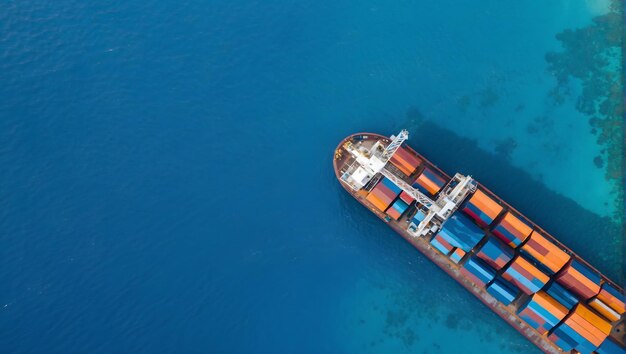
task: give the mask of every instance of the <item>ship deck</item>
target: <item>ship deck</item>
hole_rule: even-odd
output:
[[[505,305],[498,301],[483,288],[477,286],[460,272],[462,267],[432,247],[429,242],[429,237],[412,237],[407,230],[410,220],[405,213],[399,220],[385,220],[386,214],[380,211],[365,199],[367,193],[364,189],[356,192],[341,180],[341,175],[354,162],[354,158],[342,147],[349,140],[367,147],[372,145],[379,140],[389,143],[390,139],[381,135],[369,133],[357,133],[346,138],[337,147],[333,164],[336,176],[346,191],[403,237],[428,258],[478,298],[487,306],[534,344],[546,353],[564,353],[561,349],[544,335],[542,335],[517,316],[516,312],[519,306],[528,299],[528,295],[523,294],[509,305]],[[625,320],[623,315],[618,322],[613,324],[613,330],[610,336],[616,341],[624,345]],[[532,227],[542,232],[548,238],[572,256],[595,270],[593,267],[579,257],[572,251],[531,221]],[[404,147],[420,158],[430,168],[436,170],[449,180],[449,176],[426,158],[409,147]],[[479,183],[481,189],[487,192],[496,200],[509,209],[523,215]],[[423,168],[419,168],[408,178],[398,171],[397,176],[404,179],[407,183],[411,183],[411,179],[420,173]],[[471,250],[466,257],[473,255],[484,241],[484,240]],[[606,277],[602,276],[604,280],[621,289],[622,288]],[[488,232],[485,227],[483,231]]]

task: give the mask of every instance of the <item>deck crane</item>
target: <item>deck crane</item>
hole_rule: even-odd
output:
[[[437,200],[433,200],[407,182],[390,169],[388,163],[404,141],[408,140],[409,132],[403,128],[397,136],[392,136],[389,144],[385,147],[381,141],[376,142],[369,150],[357,147],[350,143],[343,147],[356,158],[351,171],[345,173],[342,179],[354,189],[360,189],[373,179],[379,174],[389,179],[419,203],[422,209],[427,211],[425,218],[417,225],[411,221],[408,230],[410,234],[417,237],[426,235],[429,231],[436,232],[458,207],[468,194],[474,192],[476,188],[476,183],[471,177],[457,173],[449,184],[440,193]]]

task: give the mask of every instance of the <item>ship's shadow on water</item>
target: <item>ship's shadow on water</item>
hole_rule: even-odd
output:
[[[535,179],[526,171],[511,165],[506,157],[495,155],[480,149],[475,141],[462,137],[415,114],[415,109],[411,109],[408,114],[407,127],[412,135],[408,143],[451,176],[456,172],[471,175],[581,256],[598,269],[620,284],[624,284],[623,240],[621,227],[607,217],[602,217],[587,210],[575,202],[551,190]],[[563,179],[577,178],[563,173]]]

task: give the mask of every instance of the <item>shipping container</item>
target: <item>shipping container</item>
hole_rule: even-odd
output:
[[[461,271],[464,276],[472,280],[476,285],[483,286],[490,282],[496,276],[496,271],[477,257],[470,257],[465,263]]]
[[[429,168],[425,168],[413,184],[413,186],[430,195],[433,196],[438,193],[441,188],[445,185],[446,181],[445,179]]]
[[[408,205],[403,201],[399,199],[398,198],[387,210],[387,214],[395,220],[398,220],[408,207]]]
[[[549,338],[554,341],[553,334],[558,340],[562,337],[568,337],[576,342],[575,349],[583,353],[590,353],[602,344],[607,337],[611,330],[611,325],[603,318],[596,314],[583,304],[578,304],[570,314],[565,319],[561,324],[557,326]]]
[[[546,333],[554,327],[568,314],[569,310],[545,292],[539,291],[532,296],[526,303],[519,308],[517,314],[526,322],[542,334]]]
[[[494,219],[498,216],[503,209],[504,208],[482,191],[478,189],[462,208],[465,213],[469,215],[482,227],[490,225]]]
[[[456,212],[445,222],[438,234],[449,243],[455,247],[460,248],[466,252],[468,252],[477,245],[484,236],[483,231],[479,228],[466,217],[463,214]]]
[[[398,195],[403,190],[392,181],[385,177],[383,177],[380,183],[381,183],[392,191],[393,191],[395,195]]]
[[[488,237],[487,241],[480,249],[476,254],[480,258],[497,270],[499,270],[505,266],[514,256],[514,250],[497,239],[492,237]]]
[[[400,199],[398,199],[393,203],[392,207],[401,214],[402,214],[407,210],[408,206],[405,202]]]
[[[518,255],[502,274],[503,278],[513,283],[525,293],[530,295],[540,290],[549,281],[549,277],[534,266],[520,255]]]
[[[498,237],[501,240],[513,248],[517,247],[526,240],[532,232],[532,228],[524,221],[519,218],[509,211],[505,215],[501,221],[493,228],[492,233]]]
[[[620,319],[620,315],[607,304],[597,298],[597,297],[590,300],[588,304],[592,308],[610,322],[614,322]]]
[[[450,257],[453,262],[458,264],[466,254],[463,250],[459,248],[455,248],[453,252],[451,253]]]
[[[403,190],[400,194],[400,199],[401,199],[409,205],[416,200],[414,198],[409,195],[409,194],[404,191]]]
[[[596,351],[596,353],[601,354],[626,354],[626,349],[618,345],[615,341],[610,338],[607,338],[600,346]]]
[[[579,303],[579,299],[572,293],[558,283],[553,281],[547,288],[546,292],[555,299],[561,304],[565,307],[570,310],[578,303]]]
[[[555,277],[559,283],[582,299],[587,300],[599,293],[600,289],[600,281],[601,277],[598,273],[582,263],[574,259]]]
[[[421,160],[417,157],[412,154],[402,147],[400,147],[392,156],[390,160],[391,163],[406,175],[409,176],[413,173],[420,164]]]
[[[503,279],[498,276],[493,282],[486,290],[499,301],[508,306],[519,294],[519,289],[512,284]]]
[[[557,246],[542,235],[535,229],[531,234],[531,235],[528,241],[522,246],[521,250],[524,254],[529,256],[533,259],[540,263],[553,274],[557,272],[568,262],[571,257],[564,251]]]
[[[430,244],[436,249],[445,255],[448,255],[452,251],[454,247],[452,246],[446,241],[438,235],[437,235],[431,240]]]
[[[625,298],[624,294],[608,283],[604,283],[602,286],[597,298],[612,308],[616,312],[621,315],[626,312],[624,300]]]
[[[598,347],[594,345],[582,335],[580,334],[578,330],[571,328],[567,323],[562,323],[556,326],[548,336],[548,339],[552,341],[560,347],[563,351],[569,352],[574,349],[581,353],[590,354]]]
[[[397,210],[392,207],[389,207],[386,212],[386,214],[394,220],[398,220],[399,219],[401,215]]]
[[[396,198],[397,194],[382,183],[380,183],[374,188],[373,192],[374,192],[379,196],[380,196],[382,199],[384,195],[385,200],[389,200],[391,202],[390,203]]]
[[[390,203],[386,203],[382,200],[373,192],[371,192],[366,198],[367,202],[368,201],[381,211],[385,211]]]

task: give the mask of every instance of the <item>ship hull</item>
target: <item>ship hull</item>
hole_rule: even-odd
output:
[[[385,213],[380,211],[365,198],[365,194],[353,190],[341,179],[342,169],[348,151],[343,150],[344,143],[357,137],[364,137],[390,142],[389,138],[378,134],[368,133],[357,133],[346,138],[338,145],[333,162],[335,174],[344,189],[365,207],[372,212],[424,255],[471,293],[521,334],[545,353],[565,353],[558,346],[525,322],[516,315],[517,304],[505,305],[497,301],[483,288],[478,287],[467,277],[460,272],[461,268],[447,257],[430,246],[426,239],[411,236],[406,229],[409,224],[387,219]],[[429,167],[437,171],[449,180],[449,176],[443,171],[409,146],[404,147],[418,157]],[[574,256],[576,254],[551,236],[537,225],[533,224],[532,226],[546,235],[556,244]],[[521,214],[478,182],[479,187],[497,198],[499,202],[505,205],[511,210]],[[614,328],[615,332],[623,333],[624,329],[624,317]],[[596,270],[578,256],[577,259],[583,262],[591,268]],[[619,335],[615,333],[614,337],[619,339]],[[620,342],[623,346],[623,337]],[[611,282],[605,277],[605,281]]]

